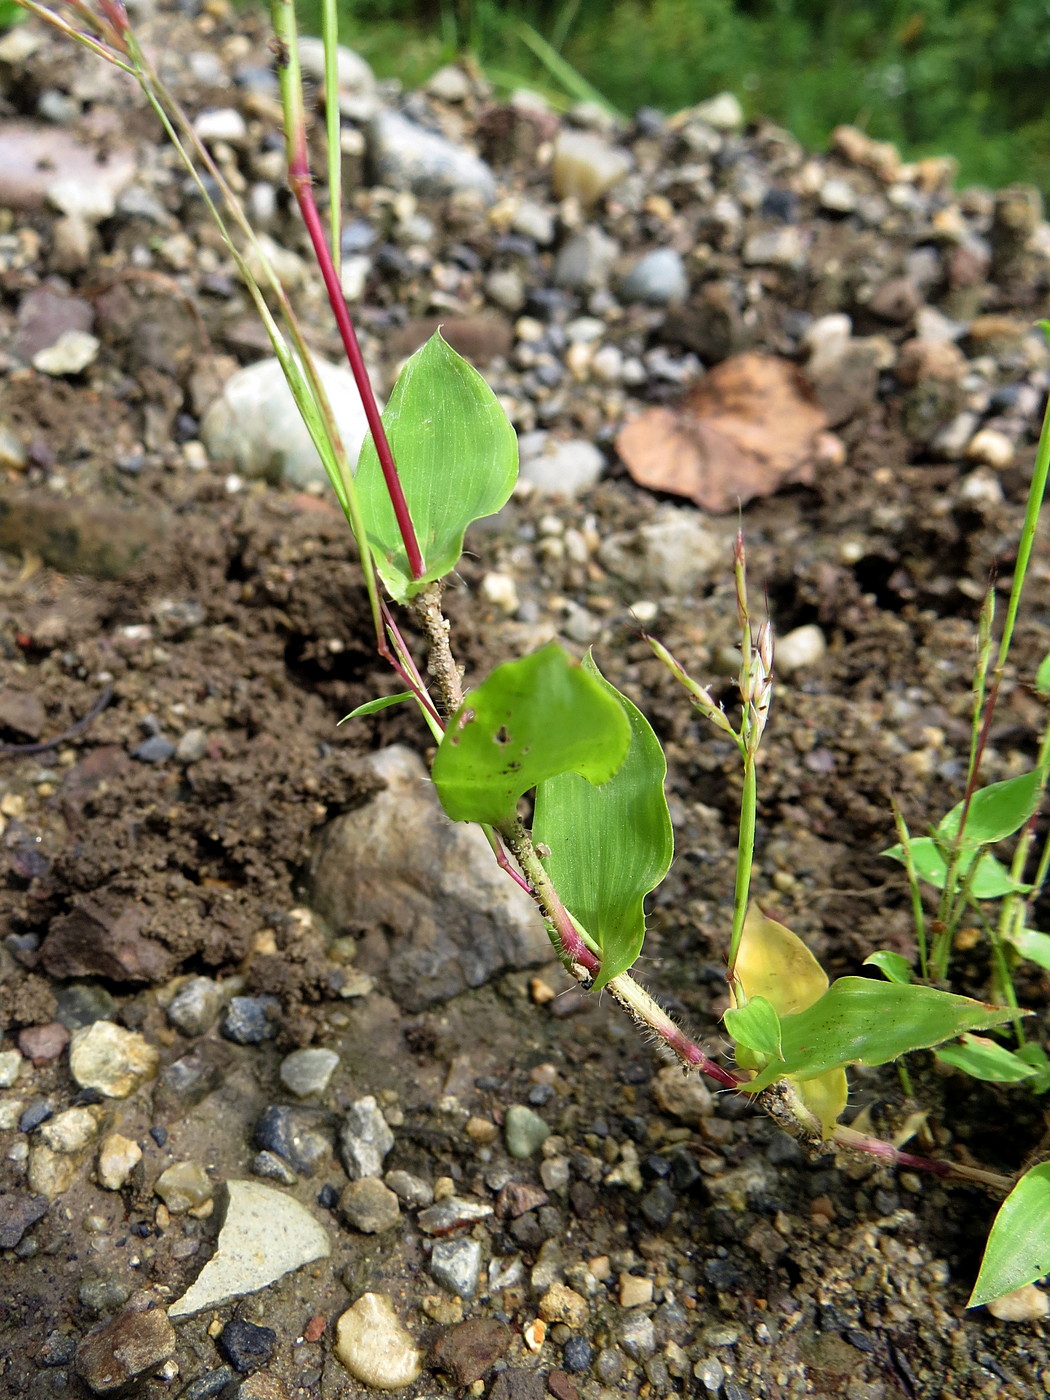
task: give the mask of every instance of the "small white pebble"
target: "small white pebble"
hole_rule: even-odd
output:
[[[1000,504],[1004,498],[1002,487],[997,476],[985,466],[976,470],[961,481],[959,489],[959,497],[961,501],[973,504]]]
[[[630,606],[630,612],[641,625],[646,626],[653,622],[659,613],[659,604],[653,600],[645,599],[639,599]]]
[[[489,572],[482,578],[481,591],[486,600],[508,615],[512,615],[519,608],[519,599],[514,579],[508,574],[497,572]]]
[[[209,464],[207,452],[202,443],[194,439],[184,443],[182,449],[183,461],[187,468],[196,471],[205,470]]]
[[[774,669],[784,675],[793,675],[796,671],[816,666],[823,658],[827,649],[826,639],[821,629],[816,624],[808,624],[797,628],[776,640],[774,658]]]
[[[578,342],[569,346],[565,356],[565,362],[566,366],[575,379],[582,382],[587,379],[590,372],[594,353],[593,346],[584,342]]]
[[[603,383],[614,384],[621,381],[623,365],[623,356],[618,347],[611,345],[604,345],[594,354],[591,366],[591,370],[594,377]]]
[[[1014,443],[1003,433],[991,428],[985,428],[977,432],[967,446],[966,455],[969,459],[978,461],[998,470],[1004,469],[1013,462],[1015,454]]]

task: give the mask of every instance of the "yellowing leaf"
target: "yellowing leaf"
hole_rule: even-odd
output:
[[[753,902],[747,911],[736,963],[731,972],[731,987],[737,982],[747,999],[760,995],[770,1002],[780,1017],[806,1010],[828,990],[829,979],[817,960],[801,939],[785,926],[763,914]]]
[[[753,902],[747,912],[734,972],[735,982],[748,1000],[759,996],[768,1000],[780,1016],[791,1015],[807,1009],[828,990],[829,979],[814,956],[798,936],[782,924],[764,915]],[[790,1076],[793,1094],[806,1112],[818,1120],[826,1137],[830,1137],[837,1120],[846,1106],[848,1091],[845,1069],[836,1067],[803,1082]],[[759,1070],[764,1059],[740,1044],[734,1048],[740,1068]],[[735,1006],[737,1000],[731,982],[731,995]]]
[[[845,1068],[838,1067],[811,1079],[801,1082],[792,1078],[794,1090],[806,1108],[820,1121],[825,1137],[830,1138],[836,1123],[846,1106],[848,1095],[848,1086]]]

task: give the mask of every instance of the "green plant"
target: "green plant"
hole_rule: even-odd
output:
[[[912,1052],[968,1037],[947,1053],[989,1064],[1001,1048],[973,1036],[1021,1019],[1015,998],[997,1007],[912,979],[892,954],[872,958],[887,980],[847,976],[831,984],[798,937],[750,904],[759,752],[771,705],[774,657],[771,627],[751,621],[743,540],[737,539],[734,561],[741,658],[738,685],[741,709],[736,725],[655,639],[651,644],[710,723],[733,740],[741,757],[743,788],[728,972],[733,1004],[724,1022],[736,1049],[736,1069],[718,1064],[666,1014],[629,972],[643,945],[645,896],[664,878],[673,854],[663,752],[646,718],[602,676],[592,656],[578,663],[556,644],[503,664],[465,695],[441,604],[443,580],[456,567],[468,526],[502,507],[513,487],[517,465],[514,433],[486,381],[436,334],[405,366],[384,414],[380,415],[338,281],[338,219],[326,231],[313,192],[292,2],[272,0],[291,184],[372,429],[356,478],[350,474],[331,412],[296,318],[234,195],[139,45],[119,0],[70,4],[76,23],[32,0],[24,5],[136,77],[190,169],[244,277],[353,533],[369,595],[377,648],[405,688],[358,708],[356,717],[400,701],[414,703],[437,741],[432,781],[449,817],[482,825],[499,863],[534,898],[564,967],[586,988],[602,989],[685,1065],[752,1097],[782,1125],[815,1148],[829,1144],[897,1164],[1009,1189],[1010,1181],[964,1164],[923,1159],[840,1124],[849,1064],[880,1065]],[[1033,773],[983,790],[975,787],[987,719],[975,723],[967,797],[941,823],[928,849],[904,834],[900,849],[915,888],[936,857],[942,862],[944,898],[969,908],[986,896],[985,871],[997,871],[986,848],[1030,821],[1047,776],[1044,759]],[[1050,457],[1050,427],[1040,448],[1041,478],[1029,509],[1006,629],[1011,635]],[[410,609],[427,639],[429,686],[403,638],[390,603]],[[237,240],[250,247],[279,310],[271,312]],[[1044,1188],[1042,1174],[1018,1183],[1023,1206]],[[1010,646],[1003,643],[988,693],[993,706]],[[329,60],[337,42],[332,4],[323,12]],[[330,137],[334,138],[334,66],[326,64]],[[1016,869],[999,893],[1013,899],[1028,891]],[[530,791],[535,801],[531,831],[518,810]],[[999,942],[1025,934],[1013,912]],[[979,689],[982,707],[991,643],[985,643]],[[1028,1218],[1010,1196],[1001,1220]],[[214,181],[225,207],[213,202],[200,170]]]
[[[558,108],[598,91],[603,102],[630,114],[645,104],[671,113],[727,89],[739,95],[749,114],[778,121],[809,147],[823,146],[834,127],[846,121],[899,146],[907,159],[950,152],[960,161],[962,179],[1000,187],[1023,173],[1045,191],[1050,190],[1050,128],[1041,94],[1050,38],[1041,0],[911,0],[877,0],[865,5],[807,0],[530,0],[398,0],[338,0],[345,31],[378,71],[415,86],[439,66],[467,52],[503,91],[524,86],[542,91]],[[320,0],[310,0],[303,8],[304,21],[320,32]]]

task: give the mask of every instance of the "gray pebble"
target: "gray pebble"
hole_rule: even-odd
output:
[[[167,1007],[167,1016],[172,1025],[186,1036],[193,1037],[205,1034],[218,1018],[225,998],[221,985],[213,979],[201,975],[189,979],[179,990]]]
[[[550,1128],[544,1119],[524,1105],[512,1105],[506,1112],[504,1124],[504,1133],[507,1150],[510,1156],[522,1160],[534,1155],[550,1135]]]
[[[345,1170],[351,1179],[382,1176],[384,1159],[394,1145],[394,1137],[373,1096],[365,1096],[353,1103],[347,1113],[339,1138],[340,1152]]]
[[[403,1170],[395,1170],[387,1173],[384,1179],[387,1186],[396,1194],[403,1205],[417,1209],[429,1207],[433,1202],[433,1189],[430,1184],[418,1176]]]
[[[253,1174],[262,1178],[276,1181],[284,1185],[293,1186],[298,1183],[298,1176],[284,1160],[272,1152],[264,1150],[256,1154],[251,1163],[251,1169]]]
[[[0,1249],[14,1249],[22,1240],[27,1231],[48,1212],[49,1202],[46,1196],[11,1193],[0,1193]]]
[[[152,764],[157,764],[167,761],[176,753],[176,745],[163,736],[155,734],[142,741],[131,750],[131,756],[140,762]]]
[[[56,1330],[49,1333],[36,1358],[39,1365],[50,1368],[68,1365],[74,1359],[76,1348],[76,1337]]]
[[[741,1336],[741,1328],[732,1325],[714,1323],[704,1327],[701,1333],[701,1339],[705,1345],[712,1347],[726,1347],[735,1346]]]
[[[553,242],[555,234],[555,221],[553,212],[548,208],[529,200],[523,200],[518,206],[514,214],[511,225],[513,231],[531,239],[543,248]]]
[[[585,439],[558,440],[539,430],[522,435],[519,445],[521,455],[520,476],[539,490],[572,498],[594,485],[605,470],[605,459],[600,449]]]
[[[477,1241],[467,1238],[437,1240],[433,1247],[430,1263],[430,1273],[438,1284],[452,1294],[464,1298],[472,1298],[478,1286],[481,1264],[481,1246]]]
[[[208,735],[206,730],[202,728],[191,728],[183,733],[176,746],[175,755],[178,761],[185,764],[190,764],[198,761],[206,755],[208,747]]]
[[[116,1000],[103,986],[92,983],[69,983],[56,988],[56,1018],[70,1033],[101,1020],[112,1020],[117,1010]]]
[[[608,1385],[614,1385],[623,1377],[625,1362],[624,1354],[616,1347],[606,1347],[599,1352],[596,1364],[596,1371],[599,1379]]]
[[[464,192],[476,193],[487,205],[493,203],[496,196],[496,183],[491,169],[485,162],[462,147],[411,122],[398,113],[385,109],[379,111],[370,125],[368,134],[372,158],[381,182],[395,189],[406,189],[423,196],[441,197]]]
[[[244,477],[282,481],[298,487],[327,482],[325,471],[276,359],[268,358],[239,370],[229,378],[201,421],[199,433],[211,460],[227,462]],[[367,430],[367,422],[349,369],[314,356],[314,364],[329,397],[351,468],[355,468]]]
[[[226,1008],[221,1025],[222,1034],[227,1039],[241,1045],[258,1045],[274,1036],[276,1031],[268,1013],[276,1010],[275,1000],[270,997],[233,997]]]
[[[706,1358],[697,1362],[694,1367],[694,1375],[702,1384],[707,1391],[716,1395],[725,1380],[725,1370],[721,1363],[715,1358]]]
[[[484,1201],[453,1196],[447,1197],[423,1210],[416,1219],[419,1227],[424,1233],[432,1235],[443,1235],[456,1228],[486,1219],[493,1214],[493,1207]]]
[[[209,1371],[193,1380],[179,1395],[178,1400],[211,1400],[225,1390],[235,1379],[235,1374],[232,1368],[226,1365]]]
[[[282,1083],[297,1097],[305,1098],[325,1091],[339,1062],[339,1055],[330,1049],[318,1047],[311,1047],[292,1052],[282,1061],[279,1072]]]
[[[656,1340],[654,1324],[650,1316],[630,1314],[619,1329],[618,1341],[628,1355],[637,1360],[653,1354],[656,1348]]]
[[[253,1140],[256,1147],[277,1156],[289,1164],[297,1172],[309,1178],[332,1151],[331,1141],[322,1130],[318,1115],[315,1111],[283,1106],[270,1106],[262,1114],[254,1129]]]
[[[131,1285],[123,1280],[107,1276],[82,1279],[78,1289],[78,1301],[86,1308],[98,1314],[116,1311],[126,1303],[133,1290]]]
[[[605,285],[613,265],[619,253],[619,245],[597,227],[589,226],[569,240],[557,254],[553,271],[553,280],[555,287],[581,292],[599,288]]]
[[[278,1336],[273,1329],[235,1318],[226,1323],[218,1339],[218,1348],[238,1373],[246,1374],[269,1362]]]
[[[398,1199],[394,1192],[375,1177],[364,1177],[347,1184],[340,1197],[338,1208],[341,1217],[356,1230],[368,1234],[376,1234],[393,1228],[400,1220],[400,1209]]]
[[[643,256],[625,276],[621,285],[621,293],[625,301],[639,301],[655,305],[666,305],[683,301],[688,294],[689,288],[688,278],[682,258],[673,248],[663,248],[654,250]]]

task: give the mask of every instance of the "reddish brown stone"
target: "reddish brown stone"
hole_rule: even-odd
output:
[[[59,1022],[55,1021],[44,1025],[29,1026],[20,1031],[17,1040],[18,1047],[22,1054],[37,1067],[59,1058],[70,1041],[69,1031]]]
[[[498,1194],[495,1209],[497,1217],[503,1219],[516,1219],[527,1212],[548,1203],[549,1197],[540,1187],[527,1183],[513,1181],[507,1183]]]
[[[131,1306],[86,1335],[77,1349],[76,1371],[96,1395],[108,1395],[122,1391],[137,1380],[143,1380],[157,1371],[174,1353],[176,1344],[175,1330],[162,1308],[147,1309]]]
[[[433,1365],[448,1374],[458,1387],[466,1387],[481,1379],[497,1360],[504,1356],[510,1346],[512,1335],[509,1326],[497,1320],[488,1318],[471,1318],[452,1328],[439,1337],[432,1350]]]
[[[566,1372],[556,1368],[550,1372],[547,1378],[547,1389],[556,1400],[578,1400],[579,1394],[578,1388],[575,1383]]]
[[[315,1314],[308,1322],[303,1332],[304,1340],[311,1343],[317,1342],[323,1336],[327,1326],[327,1321],[323,1314]]]

